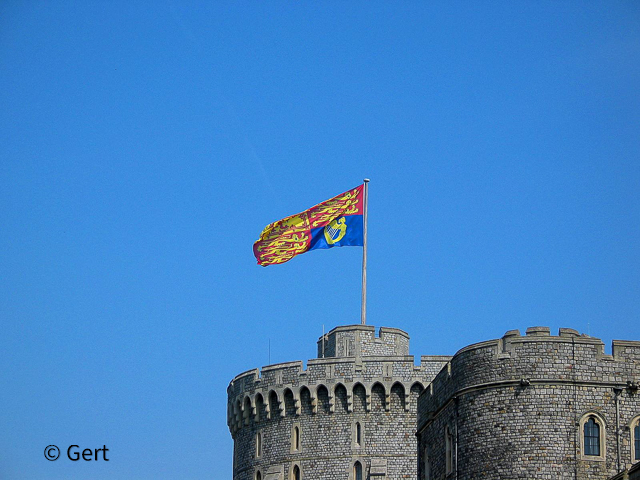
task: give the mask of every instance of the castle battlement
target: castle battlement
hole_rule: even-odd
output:
[[[319,338],[317,344],[318,357],[308,360],[305,368],[302,361],[287,362],[250,370],[237,375],[228,386],[227,420],[235,445],[234,480],[262,478],[291,478],[296,467],[305,473],[305,478],[325,478],[328,472],[344,472],[344,477],[349,476],[356,464],[371,475],[389,474],[391,478],[404,478],[416,470],[415,450],[416,446],[415,427],[418,396],[449,360],[451,356],[420,356],[420,365],[415,365],[414,356],[409,355],[409,334],[399,329],[364,325],[338,326]],[[324,461],[317,463],[311,459],[321,457]]]
[[[604,344],[601,339],[581,334],[572,329],[560,328],[558,336],[551,336],[549,327],[530,327],[523,337],[518,330],[509,330],[502,338],[476,343],[463,348],[457,352],[432,382],[422,401],[430,405],[424,407],[435,411],[438,405],[462,391],[486,386],[493,383],[511,382],[515,385],[535,383],[573,383],[615,386],[637,385],[640,380],[640,342],[613,340],[611,355],[604,353]]]
[[[227,420],[234,442],[234,480],[334,479],[459,478],[560,478],[606,480],[638,458],[640,431],[640,341],[613,340],[611,354],[606,353],[602,340],[565,327],[553,336],[548,327],[529,327],[523,336],[519,330],[508,330],[502,337],[466,346],[452,356],[422,355],[418,366],[409,352],[409,335],[400,329],[362,325],[338,326],[317,339],[318,358],[307,360],[274,364],[240,373],[229,383]],[[600,432],[597,453],[586,448],[587,423]]]
[[[368,325],[337,326],[318,340],[318,358],[338,357],[381,356],[409,356],[409,335],[400,329],[385,327],[380,327],[378,336],[375,335],[375,327]]]
[[[367,325],[338,326],[318,339],[318,358],[308,360],[306,370],[302,361],[286,362],[249,370],[237,375],[228,385],[228,425],[232,434],[248,424],[250,419],[260,418],[260,407],[264,405],[264,418],[270,419],[273,415],[286,416],[286,397],[290,396],[294,407],[290,409],[295,415],[303,414],[303,399],[307,394],[311,414],[318,414],[319,396],[326,392],[329,414],[335,411],[336,389],[345,388],[347,411],[353,412],[353,390],[359,385],[364,389],[366,410],[371,411],[371,397],[374,386],[382,389],[386,411],[390,409],[390,398],[392,389],[397,390],[402,397],[403,408],[408,411],[411,403],[411,392],[415,397],[413,403],[417,403],[417,396],[451,357],[447,356],[420,356],[420,365],[414,365],[414,356],[408,354],[409,346],[409,335],[400,329],[381,327],[378,336],[375,335],[375,327]]]
[[[418,435],[423,458],[429,458],[429,470],[435,479],[449,471],[453,456],[447,457],[447,441],[443,432],[454,432],[457,452],[473,451],[477,454],[456,457],[458,471],[463,479],[487,473],[486,464],[492,464],[492,478],[607,478],[635,457],[631,445],[635,440],[629,434],[639,415],[640,342],[613,340],[611,354],[606,354],[601,339],[581,334],[574,329],[561,328],[556,336],[551,336],[549,327],[530,327],[523,336],[518,330],[510,330],[501,338],[473,344],[459,350],[420,396],[418,402]],[[601,449],[597,455],[585,453],[583,436],[584,422],[591,418],[598,422]],[[629,426],[626,433],[622,428],[623,424]]]

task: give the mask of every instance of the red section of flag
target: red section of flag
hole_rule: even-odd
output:
[[[310,229],[324,227],[335,219],[343,216],[363,214],[363,184],[353,189],[336,196],[305,211],[288,217],[268,225],[263,231],[253,247],[254,254],[260,265],[264,266],[286,262],[295,256],[308,250],[311,237]]]

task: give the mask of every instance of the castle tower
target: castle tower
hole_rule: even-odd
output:
[[[604,343],[600,339],[578,334],[576,330],[561,328],[558,336],[551,336],[549,327],[531,327],[522,337],[518,330],[509,331],[502,338],[471,345],[457,352],[420,397],[418,409],[419,480],[428,480],[448,478],[501,480],[512,479],[565,479],[606,480],[640,461],[640,342],[613,340],[612,355],[604,354]]]
[[[415,478],[417,469],[416,415],[418,395],[452,357],[440,356],[422,356],[420,366],[415,366],[413,356],[409,355],[409,335],[398,329],[381,327],[377,335],[373,326],[365,325],[338,326],[318,340],[318,358],[309,360],[305,371],[301,361],[272,365],[240,374],[233,379],[228,388],[228,425],[234,441],[233,480],[389,480]]]

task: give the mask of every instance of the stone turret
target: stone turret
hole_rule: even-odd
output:
[[[273,365],[245,372],[234,378],[228,388],[228,424],[234,440],[233,480],[278,480],[302,478],[318,480],[355,479],[360,468],[361,478],[384,479],[414,478],[417,467],[415,430],[416,424],[417,397],[451,357],[422,355],[420,365],[415,365],[413,356],[409,355],[409,335],[402,330],[380,327],[377,337],[375,327],[367,325],[338,326],[318,340],[318,358],[309,360],[305,371],[301,361]]]
[[[471,345],[460,350],[420,396],[418,409],[419,479],[453,478],[520,479],[607,479],[640,459],[636,429],[640,424],[640,396],[637,391],[640,378],[640,342],[613,340],[612,355],[605,354],[601,339],[579,334],[576,330],[562,328],[557,336],[551,336],[549,327],[531,327],[523,337],[518,330],[508,331],[502,338]]]
[[[409,337],[407,333],[399,329],[383,327],[379,328],[379,336],[375,336],[375,327],[368,325],[353,325],[336,327],[318,340],[318,358],[337,357],[353,357],[357,358],[379,356],[409,356]]]

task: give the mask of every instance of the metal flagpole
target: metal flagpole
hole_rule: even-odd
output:
[[[369,178],[364,178],[363,201],[364,205],[363,218],[363,251],[362,274],[362,296],[361,319],[361,324],[366,324],[366,277],[367,255],[367,227],[368,193],[368,186]]]

